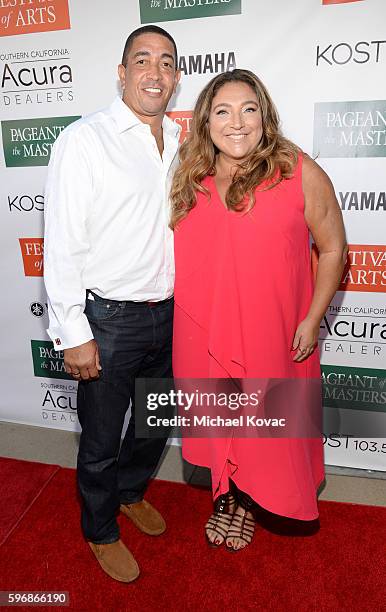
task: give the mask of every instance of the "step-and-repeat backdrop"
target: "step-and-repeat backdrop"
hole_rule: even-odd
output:
[[[191,111],[198,93],[213,75],[237,67],[251,69],[264,80],[281,114],[284,132],[319,162],[331,177],[345,222],[350,250],[350,265],[319,329],[324,387],[324,405],[340,422],[361,419],[367,424],[386,423],[386,297],[386,198],[385,194],[386,146],[386,42],[385,38],[386,4],[381,0],[136,0],[0,0],[1,140],[0,169],[1,269],[1,375],[0,420],[76,431],[76,384],[64,372],[62,354],[55,352],[46,334],[47,312],[43,280],[43,231],[44,185],[51,148],[58,134],[72,121],[109,104],[119,91],[117,68],[127,34],[142,24],[159,23],[177,39],[181,85],[170,107],[170,116],[182,126],[182,139],[190,130]],[[372,426],[370,437],[329,433],[325,440],[326,464],[386,470],[386,440],[376,436],[378,429]]]

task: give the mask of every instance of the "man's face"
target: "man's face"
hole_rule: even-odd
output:
[[[123,100],[138,117],[145,122],[149,118],[163,115],[170,99],[175,90],[180,78],[180,72],[176,69],[174,48],[171,42],[164,36],[153,33],[146,33],[135,38],[128,54],[126,67],[121,64],[118,68],[118,72],[123,92]]]

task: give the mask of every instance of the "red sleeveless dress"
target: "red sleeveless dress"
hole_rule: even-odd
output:
[[[293,362],[292,342],[296,328],[308,313],[313,291],[308,230],[304,217],[304,198],[302,188],[302,159],[300,155],[293,177],[268,190],[256,189],[256,205],[250,213],[242,214],[227,210],[218,195],[213,177],[207,176],[203,181],[212,197],[197,192],[197,204],[175,230],[175,250],[176,272],[173,354],[173,369],[175,378],[261,378],[265,377],[292,378],[321,377],[318,349],[302,363]],[[229,491],[229,478],[259,504],[273,513],[302,520],[312,520],[318,516],[316,492],[324,477],[323,446],[321,438],[230,438],[184,438],[182,445],[183,456],[188,462],[211,468],[213,496]]]

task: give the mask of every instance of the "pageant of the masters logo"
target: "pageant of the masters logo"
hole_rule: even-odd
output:
[[[315,103],[314,122],[314,131],[313,154],[322,158],[379,157],[386,157],[386,100],[370,100],[368,101],[352,101]]]
[[[241,14],[241,0],[139,0],[141,23],[149,23],[197,18],[203,18],[217,16],[232,15]]]
[[[67,116],[63,117],[31,118],[33,119],[1,121],[5,162],[7,167],[45,166],[48,165],[50,155],[53,144],[63,129],[73,122],[80,118],[80,116]]]
[[[63,30],[70,28],[70,20],[69,15],[68,0],[0,0],[0,36],[9,36],[39,32]]]
[[[377,369],[360,368],[332,365],[322,365],[323,399],[323,403],[324,407],[341,408],[386,412],[386,371]]]
[[[51,341],[37,340],[31,340],[31,345],[34,373],[35,377],[55,378],[72,380],[71,376],[66,373],[63,356],[63,351],[57,351],[55,350]]]

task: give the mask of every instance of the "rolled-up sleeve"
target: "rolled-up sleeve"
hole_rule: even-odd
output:
[[[86,289],[82,281],[82,275],[89,250],[89,239],[87,229],[87,221],[91,210],[93,198],[93,180],[92,147],[87,136],[88,126],[72,126],[62,132],[53,147],[49,165],[45,194],[44,272],[44,278],[48,301],[49,325],[47,332],[57,350],[78,346],[92,339],[93,335],[84,310],[86,295]]]

